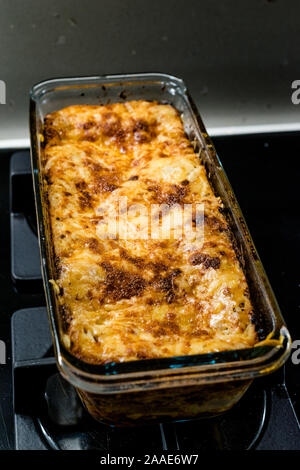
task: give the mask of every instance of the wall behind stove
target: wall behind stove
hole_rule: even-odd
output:
[[[291,81],[300,78],[300,54],[299,45],[300,23],[300,3],[296,0],[244,0],[240,1],[194,0],[51,0],[0,0],[0,79],[5,81],[7,88],[6,105],[0,105],[0,146],[27,145],[28,90],[35,82],[52,77],[143,71],[163,71],[183,77],[189,86],[209,129],[214,133],[235,132],[232,126],[281,125],[298,126],[300,105],[296,106],[291,103]]]

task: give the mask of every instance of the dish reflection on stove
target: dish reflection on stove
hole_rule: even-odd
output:
[[[89,417],[83,408],[74,388],[57,373],[49,377],[46,384],[45,398],[47,405],[46,412],[37,418],[39,429],[50,448],[59,450],[74,449],[85,450],[89,449],[106,450],[134,447],[140,449],[173,449],[196,448],[200,450],[206,450],[233,449],[240,450],[252,448],[258,441],[266,418],[267,396],[265,391],[254,385],[241,401],[231,411],[214,418],[163,424],[159,426],[153,426],[141,428],[111,428],[95,421]]]
[[[56,374],[49,377],[46,384],[45,398],[47,403],[48,413],[50,419],[56,424],[60,426],[70,426],[79,424],[83,414],[83,409],[79,400],[75,389],[58,374]]]

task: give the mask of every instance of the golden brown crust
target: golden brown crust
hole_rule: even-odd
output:
[[[214,194],[207,179],[205,171],[185,134],[180,116],[172,106],[143,101],[131,101],[103,106],[72,106],[48,115],[45,120],[44,141],[44,174],[47,187],[52,233],[57,263],[57,282],[63,312],[68,312],[68,342],[73,353],[87,362],[100,363],[192,354],[253,346],[257,340],[254,327],[251,322],[252,309],[245,278],[231,243],[229,230],[222,209],[222,203]],[[115,239],[105,239],[99,235],[104,219],[116,209],[122,197],[127,197],[127,206],[142,204],[148,208],[154,204],[162,204],[170,210],[177,205],[204,203],[204,242],[201,246],[197,240],[141,238],[137,240],[125,239],[119,236]],[[143,213],[133,216],[139,218],[143,228]],[[197,214],[193,213],[192,220],[196,224]]]

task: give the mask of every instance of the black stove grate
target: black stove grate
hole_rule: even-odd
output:
[[[10,213],[11,235],[11,270],[12,278],[17,288],[25,290],[33,290],[42,286],[41,277],[41,272],[35,211],[33,199],[33,190],[29,152],[16,152],[12,157],[10,164]]]

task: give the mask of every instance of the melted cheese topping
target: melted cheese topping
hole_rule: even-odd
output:
[[[246,281],[231,242],[231,235],[222,212],[222,201],[214,195],[204,168],[186,136],[180,116],[172,106],[146,101],[131,101],[103,106],[71,106],[48,115],[45,120],[43,165],[56,261],[57,275],[55,280],[66,326],[65,343],[76,356],[90,363],[101,363],[193,354],[251,347],[258,341],[251,318],[253,313]],[[105,238],[102,233],[110,216],[118,206],[121,198],[127,197],[127,207],[141,203],[149,209],[154,204],[164,204],[170,211],[186,204],[204,204],[204,244],[195,238],[179,237],[124,239],[118,231],[116,239]],[[148,216],[141,210],[128,211],[128,217],[138,231],[143,232]]]

